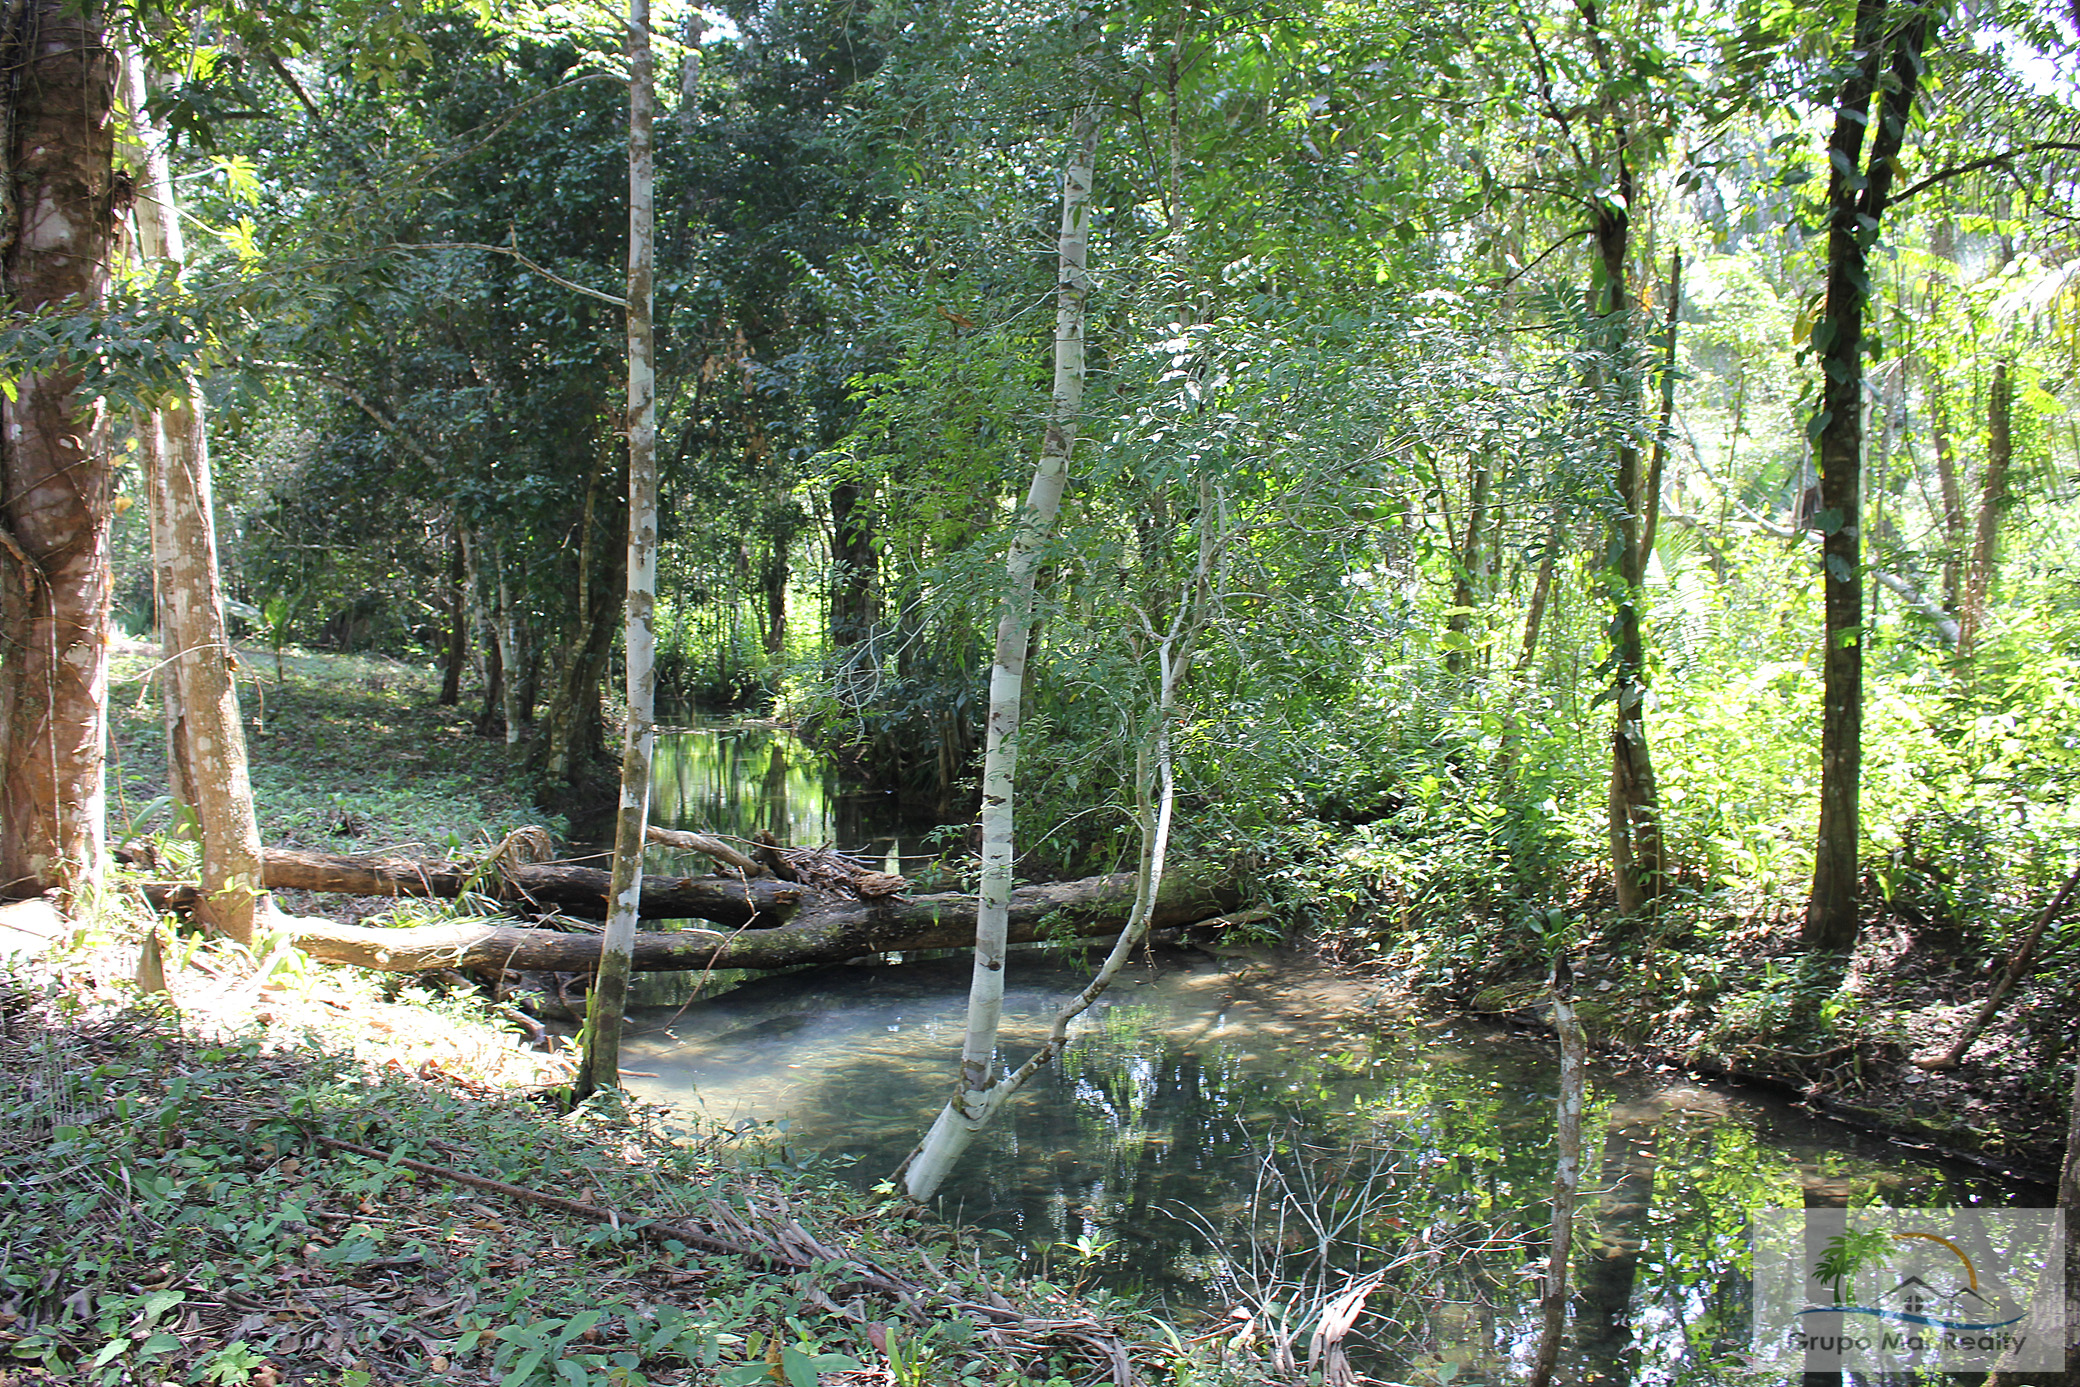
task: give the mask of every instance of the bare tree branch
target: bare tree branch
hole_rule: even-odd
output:
[[[391,243],[383,249],[409,251],[432,250],[470,250],[510,256],[535,273],[564,288],[620,308],[627,308],[627,299],[588,287],[562,277],[533,261],[513,247],[482,243],[460,242],[436,242],[432,243]]]
[[[2053,141],[2040,141],[1962,164],[1942,169],[1923,178],[1889,199],[1890,205],[1895,205],[1932,186],[1967,173],[1990,167],[2005,165],[2016,158],[2026,154],[2046,152],[2063,152],[2080,153],[2080,143]]]

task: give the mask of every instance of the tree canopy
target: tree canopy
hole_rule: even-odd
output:
[[[1801,7],[1487,0],[1393,8],[1315,0],[1273,14],[1186,3],[939,6],[783,3],[657,8],[658,681],[666,705],[777,709],[879,786],[951,822],[975,805],[988,636],[1004,598],[1004,551],[1047,410],[1060,170],[1074,110],[1097,111],[1080,459],[1038,563],[1021,766],[1021,872],[1114,867],[1134,857],[1135,765],[1160,720],[1150,636],[1202,599],[1205,638],[1169,713],[1184,843],[1238,864],[1301,919],[1451,900],[1524,932],[1572,901],[1649,916],[1675,899],[1804,900],[1815,882],[1848,905],[1812,942],[1839,948],[1874,904],[2049,877],[2073,840],[2076,404],[2080,132],[2073,15],[2025,3],[1968,11],[1897,0]],[[109,12],[145,55],[194,244],[186,277],[120,276],[101,302],[16,300],[3,337],[8,387],[71,369],[80,396],[133,410],[191,371],[207,390],[228,590],[286,640],[436,659],[561,783],[597,765],[620,618],[627,81],[618,16],[583,5],[329,2]],[[144,542],[127,520],[114,528],[119,615],[140,621]]]

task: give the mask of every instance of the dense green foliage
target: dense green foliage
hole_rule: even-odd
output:
[[[1823,535],[1860,522],[1866,595],[1862,844],[1867,907],[1930,929],[2011,916],[2075,848],[2071,778],[2080,732],[2073,484],[2080,461],[2071,22],[2051,9],[1939,14],[1869,276],[1861,518],[1815,505],[1827,131],[1848,72],[1849,8],[1308,4],[1277,17],[1136,2],[1064,15],[1007,1],[953,13],[890,2],[663,11],[658,318],[666,476],[660,670],[668,700],[778,708],[880,785],[952,819],[967,809],[1006,522],[1037,442],[1050,349],[1050,231],[1070,110],[1101,111],[1085,417],[1063,529],[1047,564],[1022,755],[1026,872],[1126,861],[1132,764],[1152,719],[1150,637],[1182,608],[1203,633],[1178,732],[1190,845],[1241,865],[1299,922],[1333,930],[1470,919],[1468,947],[1543,950],[1559,913],[1607,906],[1612,718],[1635,718],[1654,756],[1658,909],[1693,918],[1752,915],[1802,895],[1814,867]],[[186,300],[137,285],[105,360],[113,393],[167,314],[202,328],[238,588],[280,641],[476,659],[523,692],[479,724],[550,705],[533,739],[564,778],[595,748],[619,581],[618,423],[621,98],[613,31],[558,7],[425,5],[385,17],[334,6],[259,38],[204,33],[205,49],[239,73],[237,116],[201,105],[208,83],[167,84],[196,216],[216,233]]]

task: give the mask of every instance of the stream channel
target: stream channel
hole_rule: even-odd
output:
[[[1383,1005],[1378,983],[1244,957],[1161,949],[1131,966],[1076,1028],[1070,1050],[1028,1087],[970,1149],[941,1195],[947,1216],[978,1227],[1048,1280],[1160,1298],[1181,1324],[1197,1324],[1321,1274],[1314,1252],[1325,1236],[1341,1243],[1329,1279],[1392,1268],[1352,1338],[1354,1364],[1394,1382],[1520,1383],[1537,1337],[1536,1276],[1549,1228],[1557,1058],[1550,1044],[1473,1020],[1413,1014]],[[1659,1073],[1591,1067],[1573,1305],[1561,1380],[1582,1383],[1733,1383],[1748,1341],[1745,1211],[1804,1203],[2037,1206],[2050,1194],[1922,1158],[1767,1097]],[[943,1103],[961,1045],[969,962],[944,956],[762,976],[659,975],[644,981],[623,1053],[635,1092],[694,1117],[770,1124],[791,1156],[830,1159],[843,1177],[870,1187],[893,1172]],[[717,723],[659,737],[652,820],[664,826],[747,835],[763,827],[794,845],[828,844],[915,869],[917,833],[876,800],[844,795],[828,765],[781,730]],[[1037,948],[1014,952],[1006,987],[1003,1055],[1015,1065],[1044,1035],[1054,1009],[1089,977],[1084,956]],[[701,872],[707,863],[653,850],[654,871]]]

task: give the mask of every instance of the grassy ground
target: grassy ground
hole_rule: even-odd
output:
[[[0,964],[0,1387],[43,1382],[363,1386],[431,1382],[519,1387],[655,1384],[991,1384],[1180,1379],[1238,1381],[1242,1366],[1194,1375],[1191,1353],[1119,1304],[1070,1300],[883,1193],[863,1196],[761,1132],[698,1132],[610,1095],[567,1115],[558,1095],[568,1061],[523,1048],[517,1028],[474,993],[315,964],[264,941],[250,952],[153,923],[121,879],[79,936],[30,963]],[[429,675],[390,663],[289,656],[280,685],[265,658],[265,730],[247,693],[255,784],[267,840],[342,852],[402,846],[461,850],[541,817],[532,810],[515,751],[469,736],[466,716],[432,706]],[[118,659],[112,836],[147,836],[166,826],[156,709],[143,685],[153,657],[139,649]],[[165,996],[139,995],[148,932],[166,978]],[[162,863],[182,850],[155,838]]]
[[[343,853],[404,846],[442,852],[495,840],[510,828],[541,821],[524,774],[524,749],[472,735],[468,710],[435,705],[436,679],[431,671],[376,657],[286,654],[279,683],[271,653],[243,651],[241,693],[262,839],[271,844]],[[159,711],[149,682],[159,660],[155,649],[135,645],[118,651],[112,677],[110,817],[113,838],[163,829],[167,821],[165,761]]]
[[[1083,1376],[1090,1366],[1077,1336],[1111,1329],[1049,1288],[1016,1281],[951,1231],[797,1163],[761,1134],[698,1133],[611,1100],[568,1114],[513,1080],[523,1067],[490,1056],[502,1083],[473,1077],[500,1043],[470,1000],[389,1003],[350,980],[283,977],[221,948],[184,962],[180,1009],[137,1001],[105,976],[113,956],[105,947],[47,961],[42,977],[0,976],[0,1365],[0,1382],[271,1384],[668,1384],[1001,1382]],[[255,996],[258,1024],[226,1030],[202,992]],[[911,1306],[867,1284],[863,1270],[913,1289]],[[706,1234],[770,1255],[745,1257],[702,1244]],[[1020,1307],[977,1322],[968,1305]],[[541,1194],[580,1206],[545,1208]]]

